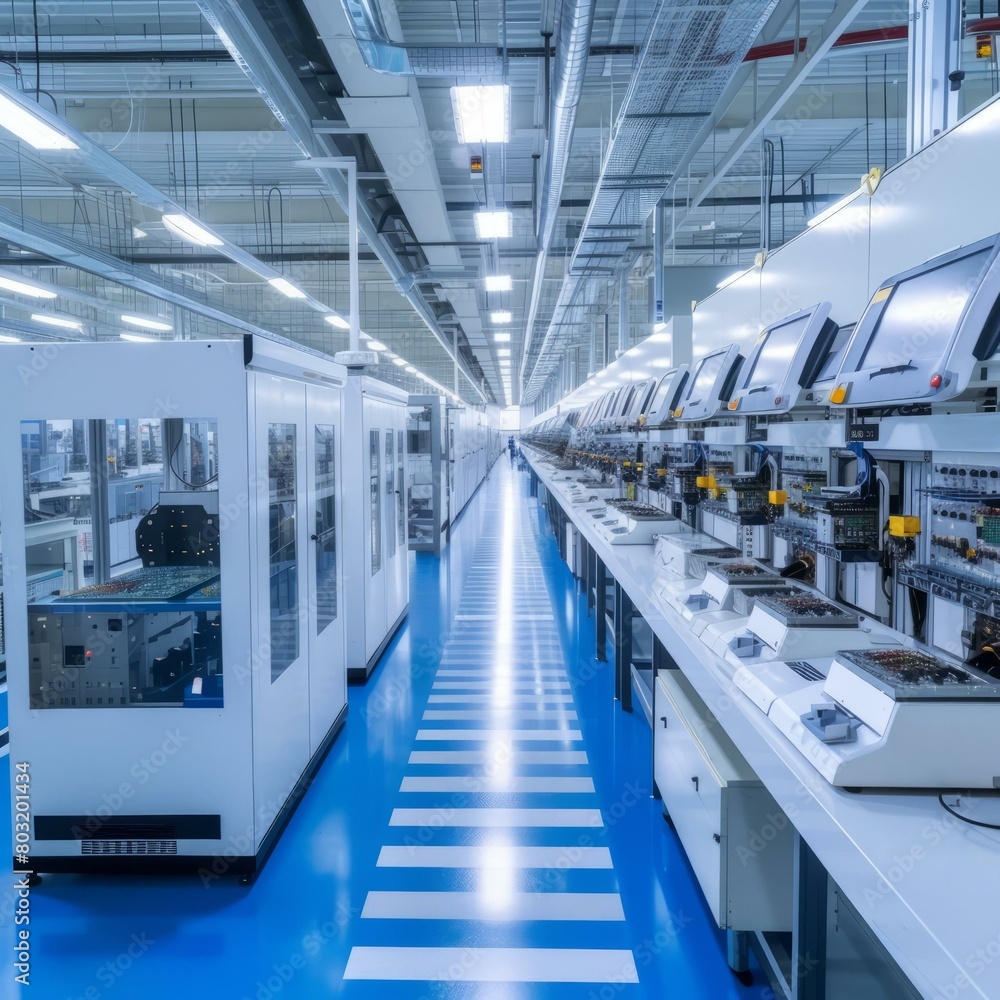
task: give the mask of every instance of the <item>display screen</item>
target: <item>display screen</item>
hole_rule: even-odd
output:
[[[787,374],[802,335],[813,315],[807,314],[787,323],[774,326],[765,332],[765,339],[758,352],[750,370],[742,381],[741,388],[746,389],[757,387],[776,387],[782,384]]]
[[[699,364],[686,399],[688,406],[704,402],[715,386],[726,356],[727,351],[720,351],[705,357]]]
[[[965,306],[977,285],[977,281],[992,249],[987,248],[900,282],[893,288],[859,365],[859,370],[889,368],[920,360],[935,360],[941,358]]]
[[[648,411],[653,414],[658,413],[666,401],[667,394],[671,391],[675,383],[675,373],[672,372],[663,377],[657,389],[651,405]]]

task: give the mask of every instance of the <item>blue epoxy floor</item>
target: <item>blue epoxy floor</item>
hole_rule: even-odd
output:
[[[348,723],[260,877],[251,890],[225,881],[206,889],[193,880],[50,877],[31,895],[32,986],[20,994],[42,1000],[203,997],[262,1000],[340,995],[349,998],[503,998],[760,998],[764,985],[742,989],[725,965],[723,937],[712,922],[678,844],[650,795],[650,731],[641,715],[624,715],[613,701],[613,668],[594,661],[593,624],[526,482],[503,461],[457,524],[450,548],[441,560],[422,554],[413,560],[410,619],[365,687],[351,689]],[[12,891],[0,889],[0,931],[10,956]],[[0,998],[16,995],[9,958],[0,972]],[[515,981],[590,977],[590,982]],[[7,827],[0,848],[10,857]]]

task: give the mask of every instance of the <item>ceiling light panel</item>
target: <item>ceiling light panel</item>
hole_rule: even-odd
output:
[[[474,213],[474,220],[477,237],[481,239],[508,238],[512,235],[512,215],[510,211],[504,210],[485,210]]]
[[[505,310],[498,310],[490,313],[491,322],[498,324],[503,324],[511,322],[512,318],[512,312]]]
[[[187,216],[181,213],[167,213],[162,216],[162,220],[167,229],[186,242],[201,246],[222,246],[224,241],[219,237]]]
[[[57,293],[52,291],[35,286],[15,279],[0,275],[0,288],[22,296],[44,299],[53,299],[57,298]]]
[[[498,332],[494,334],[494,341],[497,343],[507,343],[511,341],[511,334],[508,332]]]
[[[509,141],[510,99],[509,87],[505,85],[487,85],[483,86],[458,86],[450,88],[459,142],[463,144],[476,143],[505,143]]]
[[[18,102],[0,93],[0,126],[37,150],[73,150],[78,148],[77,144],[30,112]]]
[[[491,275],[485,277],[484,282],[486,290],[492,292],[503,292],[512,290],[512,277],[509,275]]]

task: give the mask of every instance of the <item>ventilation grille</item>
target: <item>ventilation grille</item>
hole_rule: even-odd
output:
[[[807,681],[816,682],[825,680],[825,675],[810,664],[803,661],[790,661],[785,664],[789,669]]]
[[[177,840],[97,840],[81,841],[81,855],[140,855],[144,856],[157,855],[177,855]]]

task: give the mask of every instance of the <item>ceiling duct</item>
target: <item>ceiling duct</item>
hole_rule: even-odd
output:
[[[711,114],[778,0],[723,0],[708,6],[692,0],[661,0],[615,123],[598,182],[544,339],[526,354],[522,371],[526,402],[538,395],[558,363],[556,348],[564,344],[573,328],[562,325],[569,308],[598,298],[587,290],[590,285],[615,281],[622,270],[631,266],[645,235],[645,222],[689,146],[695,140],[705,117]]]
[[[533,282],[525,328],[525,338],[522,356],[522,380],[531,347],[545,273],[547,256],[553,237],[567,171],[578,106],[583,91],[597,0],[564,0],[559,21],[558,58],[552,88],[549,132],[539,205],[538,253],[535,264]]]
[[[502,77],[505,60],[496,46],[436,46],[410,47],[391,41],[378,8],[367,0],[341,0],[358,47],[368,68],[376,72],[393,76]]]

